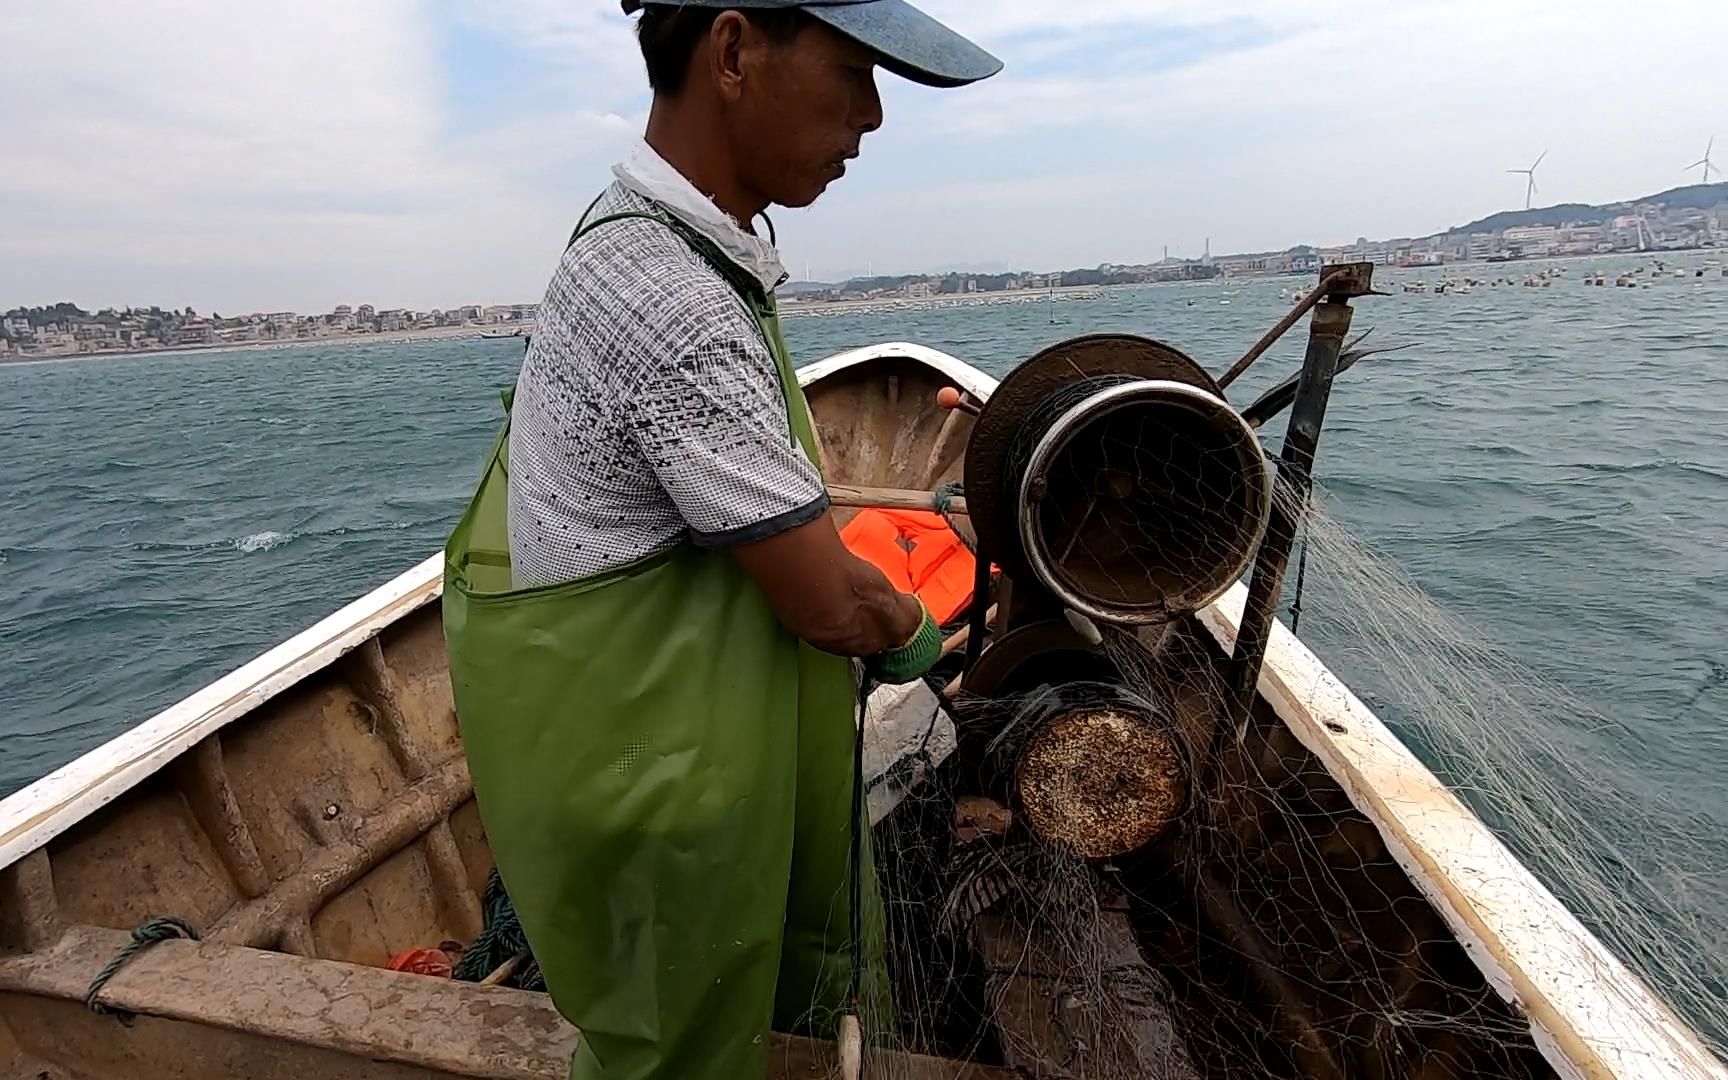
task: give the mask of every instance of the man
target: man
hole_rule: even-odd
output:
[[[843,547],[830,514],[809,416],[780,334],[771,291],[786,278],[776,252],[751,224],[769,205],[808,206],[836,179],[882,119],[875,66],[933,86],[961,86],[999,71],[995,58],[899,0],[623,0],[626,13],[641,9],[638,35],[654,96],[646,135],[578,226],[548,289],[514,397],[508,433],[449,547],[444,610],[452,683],[482,816],[501,875],[558,1007],[583,1033],[572,1075],[623,1078],[762,1077],[771,1025],[828,1038],[864,993],[863,913],[872,895],[856,785],[855,656],[880,682],[915,680],[937,659],[940,635],[923,606]]]

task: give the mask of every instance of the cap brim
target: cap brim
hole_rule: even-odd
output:
[[[945,88],[962,86],[987,78],[1003,69],[1001,60],[904,0],[864,0],[860,2],[805,5],[800,9],[877,53],[883,68],[904,78],[925,85]]]

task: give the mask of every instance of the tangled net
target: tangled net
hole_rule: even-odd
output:
[[[880,818],[871,836],[880,900],[860,1008],[869,1048],[1002,1065],[1025,1076],[1152,1080],[1247,1077],[1403,1078],[1554,1076],[1523,1015],[1503,1000],[1347,793],[1264,702],[1244,715],[1231,663],[1196,618],[1134,630],[1102,626],[1102,649],[1050,653],[991,696],[958,695],[949,720],[933,708],[897,760],[875,771],[868,801]],[[1728,924],[1693,897],[1726,884],[1687,872],[1710,864],[1708,819],[1668,792],[1631,791],[1602,747],[1639,745],[1622,726],[1535,674],[1436,605],[1400,568],[1368,549],[1327,513],[1321,492],[1306,517],[1300,591],[1303,637],[1581,920],[1722,1055],[1728,1035]],[[1203,426],[1187,429],[1115,413],[1083,451],[1060,462],[1038,522],[1069,579],[1118,604],[1159,604],[1209,567],[1242,558],[1260,536],[1217,508],[1249,506],[1236,451]],[[900,1054],[870,1053],[865,1075],[900,1080],[936,1080],[943,1067]],[[478,974],[520,948],[501,936],[469,974]],[[938,688],[956,674],[957,656],[934,679]],[[1597,972],[1604,993],[1621,972]]]
[[[1027,1075],[1100,1078],[1553,1076],[1522,1015],[1502,1000],[1381,838],[1321,764],[1263,704],[1240,726],[1232,712],[1231,670],[1211,636],[1192,619],[1160,632],[1106,629],[1104,649],[1119,677],[1050,682],[991,699],[961,697],[952,710],[961,745],[874,830],[895,1008],[866,1021],[878,1046],[1004,1064]],[[1630,792],[1615,782],[1613,763],[1581,748],[1620,727],[1528,670],[1436,605],[1401,569],[1372,552],[1319,507],[1308,520],[1302,630],[1328,660],[1574,913],[1722,1055],[1728,1022],[1721,949],[1728,930],[1688,901],[1708,833],[1675,834],[1684,812],[1660,795]],[[1031,808],[1013,793],[1014,771],[1061,718],[1107,706],[1173,747],[1186,785],[1176,813],[1135,850],[1115,858],[1082,858],[1073,845],[1026,828]],[[915,1066],[895,1064],[870,1075],[924,1076]],[[1604,992],[1619,974],[1600,972]]]

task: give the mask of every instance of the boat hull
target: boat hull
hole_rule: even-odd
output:
[[[482,926],[480,899],[491,864],[449,693],[438,607],[442,562],[437,556],[0,805],[0,1076],[562,1076],[577,1035],[540,995],[385,971],[401,949],[470,941]],[[1220,884],[1180,833],[1139,868],[1144,899],[1130,915],[1141,952],[1177,972],[1191,1004],[1226,994],[1231,1007],[1204,1022],[1252,1025],[1289,1076],[1399,1075],[1391,1047],[1425,1061],[1423,1076],[1526,1075],[1725,1077],[1685,1026],[1599,944],[1314,655],[1278,626],[1260,682],[1258,741],[1226,753],[1230,782],[1204,795],[1230,808],[1249,843],[1286,876]],[[803,371],[830,480],[845,485],[927,489],[958,478],[972,420],[931,406],[935,388],[950,384],[987,399],[994,380],[944,354],[897,342],[830,358]],[[929,690],[914,686],[873,700],[866,738],[871,778],[908,763],[934,769],[954,746],[953,730]],[[202,942],[168,941],[145,949],[108,983],[101,1002],[137,1014],[130,1026],[84,1007],[85,988],[137,925],[162,914],[183,917],[202,931]],[[1240,585],[1180,630],[1197,670],[1228,656],[1244,602]],[[780,1038],[770,1076],[827,1076],[831,1048]],[[1323,947],[1305,951],[1256,914],[1267,899],[1278,901]],[[902,1075],[999,1077],[989,1066],[907,1057]],[[1314,809],[1315,832],[1303,833],[1265,807],[1272,788]],[[870,795],[873,820],[896,814],[899,796],[886,788]],[[1319,878],[1336,887],[1280,897],[1276,888]],[[1351,949],[1364,933],[1375,935],[1371,964]],[[1437,1014],[1433,1028],[1399,1024],[1400,1016]],[[1014,989],[1012,971],[991,972],[998,988]],[[1460,1020],[1495,1034],[1473,1042]],[[1200,930],[1186,938],[1162,931],[1183,924]],[[1398,917],[1362,919],[1368,905]]]

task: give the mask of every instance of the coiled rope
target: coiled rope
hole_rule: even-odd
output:
[[[488,878],[483,895],[483,929],[455,965],[453,977],[459,981],[479,983],[517,956],[523,958],[500,984],[516,989],[545,992],[547,987],[542,970],[534,958],[527,939],[498,871],[494,868]]]
[[[85,1004],[96,1013],[115,1017],[128,1023],[134,1018],[134,1013],[104,1004],[99,1000],[100,993],[119,970],[136,955],[155,943],[180,938],[196,941],[200,938],[199,932],[184,920],[170,916],[150,919],[133,930],[130,942],[119,950],[91,981],[84,998]]]

